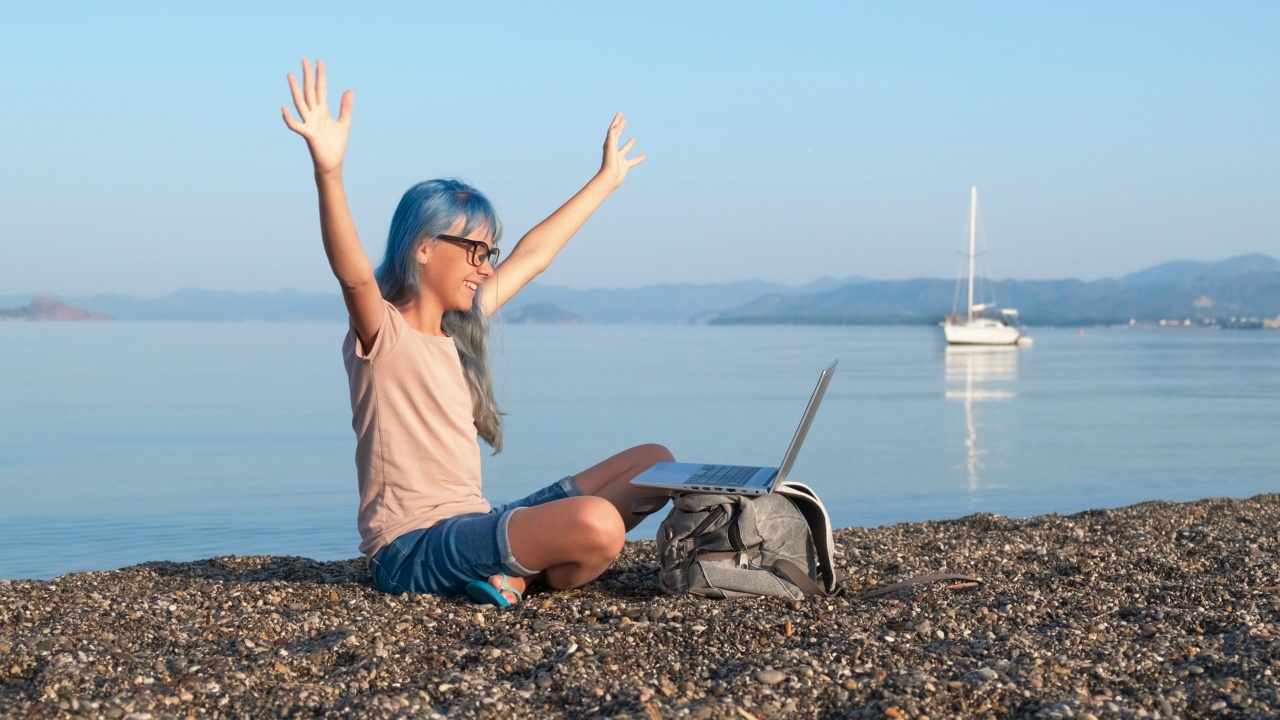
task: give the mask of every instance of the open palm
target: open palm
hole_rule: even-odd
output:
[[[317,173],[324,173],[341,168],[349,134],[354,93],[350,90],[345,91],[341,99],[339,116],[335,119],[330,115],[327,102],[327,88],[323,61],[318,60],[313,74],[309,61],[303,59],[303,79],[301,88],[293,74],[288,74],[288,81],[300,120],[295,120],[286,107],[282,106],[282,113],[286,126],[306,139]]]

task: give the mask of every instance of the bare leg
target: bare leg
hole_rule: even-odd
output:
[[[633,500],[654,495],[655,491],[635,488],[630,485],[630,480],[657,462],[669,462],[674,460],[672,453],[664,446],[656,444],[647,444],[634,447],[617,454],[574,476],[575,482],[584,495],[601,497],[613,504],[622,518],[628,531],[640,523],[646,516],[630,513]]]
[[[523,592],[530,582],[541,576],[549,586],[559,589],[578,587],[599,576],[622,550],[626,533],[644,518],[630,513],[632,501],[653,493],[630,487],[630,479],[657,462],[673,460],[672,454],[662,445],[650,444],[635,447],[617,454],[573,477],[583,495],[519,510],[511,516],[508,532],[512,550],[520,564],[532,570],[541,570],[540,574],[528,578],[510,577],[507,584]],[[496,589],[502,585],[502,577],[495,575],[488,580]],[[508,599],[513,602],[517,599],[508,592]]]
[[[578,587],[600,575],[621,551],[625,541],[625,530],[620,517],[611,504],[601,498],[583,496],[559,500],[519,510],[512,515],[508,527],[508,535],[512,550],[518,562],[531,570],[537,570],[548,586],[559,589]],[[524,578],[510,576],[508,584],[522,591],[538,576]],[[501,586],[501,576],[493,576],[488,579],[496,588]]]

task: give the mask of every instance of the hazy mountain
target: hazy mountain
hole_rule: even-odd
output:
[[[591,323],[685,324],[698,321],[726,309],[732,308],[767,293],[802,294],[860,281],[857,277],[840,280],[825,278],[797,287],[759,281],[745,281],[704,285],[684,284],[665,284],[632,289],[595,289],[581,290],[530,283],[504,311],[509,322],[514,312],[525,322],[566,322],[564,315],[535,310],[525,315],[523,309],[530,306],[548,306]],[[270,292],[242,292],[184,289],[156,298],[141,298],[112,294],[70,297],[55,296],[62,301],[124,321],[345,321],[346,309],[338,293],[305,293],[293,290]],[[26,305],[35,295],[0,296],[0,308]]]
[[[520,292],[515,301],[517,307],[538,304],[551,304],[580,316],[590,322],[610,324],[682,324],[699,322],[712,315],[738,306],[766,294],[801,295],[828,290],[833,287],[864,281],[856,277],[843,280],[823,278],[798,287],[760,281],[744,281],[710,284],[661,284],[632,289],[597,289],[579,290],[532,283]]]
[[[346,320],[346,311],[339,293],[305,293],[293,290],[270,292],[242,292],[184,289],[157,298],[142,298],[113,294],[104,294],[76,297],[55,296],[63,302],[122,321],[297,321]],[[0,297],[0,308],[29,302],[31,296]]]
[[[1123,323],[1131,319],[1265,317],[1280,315],[1280,262],[1264,255],[1248,255],[1213,263],[1183,261],[1167,263],[1121,278],[1086,282],[1075,280],[1028,281],[1007,280],[985,284],[988,291],[983,298],[992,297],[1002,306],[1018,308],[1025,323],[1045,325],[1064,324]],[[715,323],[935,323],[960,305],[955,281],[922,279],[918,280],[864,282],[805,296],[765,296],[711,318]]]
[[[1263,254],[1250,254],[1212,263],[1189,261],[1176,261],[1164,263],[1123,277],[1120,282],[1130,285],[1170,284],[1184,282],[1219,280],[1257,273],[1263,273],[1280,271],[1280,261]]]
[[[826,277],[799,287],[759,281],[746,281],[710,284],[664,284],[632,289],[574,289],[531,283],[503,312],[504,321],[516,323],[581,322],[613,324],[764,323],[936,323],[959,304],[954,280],[928,279],[877,281],[855,277],[839,280]],[[1182,261],[1165,263],[1116,279],[1092,281],[1066,280],[1030,281],[1008,280],[979,285],[989,290],[982,299],[1017,308],[1028,325],[1115,323],[1133,319],[1263,317],[1280,316],[1280,261],[1256,253],[1212,263]],[[182,290],[158,298],[140,298],[118,295],[55,298],[60,302],[123,321],[345,321],[346,313],[340,294],[287,291],[246,293],[202,290]],[[33,295],[0,296],[0,308],[18,308],[31,302]]]
[[[46,296],[36,296],[25,306],[9,308],[0,307],[0,321],[46,321],[59,322],[108,321],[112,318],[101,314],[93,313]]]
[[[565,310],[549,303],[534,303],[510,310],[504,307],[501,313],[502,320],[507,324],[556,324],[563,325],[570,324],[575,325],[587,323],[585,319],[574,313]]]

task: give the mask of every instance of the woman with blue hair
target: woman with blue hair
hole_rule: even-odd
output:
[[[385,257],[375,271],[362,249],[345,195],[341,170],[351,123],[353,91],[343,93],[337,119],[329,114],[324,64],[304,62],[301,86],[291,73],[288,79],[298,119],[282,107],[285,124],[308,142],[318,190],[323,244],[351,318],[342,352],[349,380],[360,496],[358,525],[375,586],[388,593],[468,594],[478,601],[504,606],[520,600],[529,584],[538,580],[553,588],[579,587],[600,575],[623,548],[626,532],[643,518],[630,511],[640,493],[628,481],[654,463],[673,459],[667,448],[651,444],[631,448],[516,502],[493,508],[482,494],[478,437],[499,453],[502,446],[501,414],[495,402],[487,349],[488,319],[549,264],[564,245],[645,156],[627,157],[635,140],[618,145],[626,121],[618,113],[609,125],[600,169],[580,191],[522,238],[498,266],[501,225],[490,202],[478,191],[456,180],[431,180],[407,190],[392,218]]]

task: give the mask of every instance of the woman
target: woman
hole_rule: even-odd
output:
[[[303,60],[302,84],[290,73],[288,79],[299,120],[282,107],[285,124],[306,140],[314,166],[324,247],[349,312],[351,325],[343,350],[350,386],[360,493],[359,527],[376,586],[386,592],[469,593],[475,600],[504,606],[520,600],[529,584],[538,580],[553,588],[576,588],[600,575],[623,548],[626,531],[643,519],[629,511],[639,494],[628,481],[654,463],[673,459],[665,447],[650,444],[631,448],[516,502],[495,509],[482,497],[478,435],[500,452],[502,434],[487,354],[487,319],[548,265],[570,238],[645,156],[627,158],[635,140],[617,146],[626,121],[616,114],[608,130],[600,170],[577,194],[523,237],[498,267],[501,225],[484,195],[456,180],[422,182],[405,193],[393,218],[385,256],[376,273],[362,249],[342,186],[342,165],[350,128],[353,92],[343,93],[338,118],[329,115],[324,65]]]

